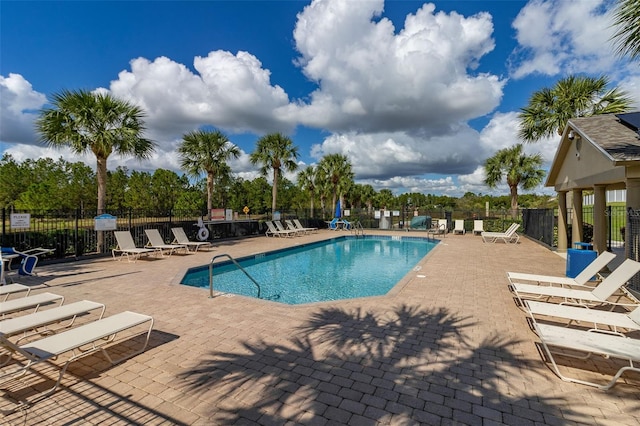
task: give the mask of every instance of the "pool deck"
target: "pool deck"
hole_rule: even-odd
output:
[[[39,276],[19,281],[34,287],[32,294],[47,291],[66,296],[65,304],[85,299],[106,303],[108,315],[127,310],[148,314],[156,319],[147,351],[112,367],[99,352],[71,364],[59,391],[21,411],[0,418],[0,424],[15,425],[131,424],[158,425],[286,425],[441,425],[554,424],[640,425],[640,374],[626,374],[609,392],[560,380],[543,361],[523,311],[517,307],[507,287],[506,272],[511,271],[564,275],[565,259],[524,237],[519,244],[483,243],[479,236],[449,234],[386,296],[295,306],[237,296],[208,297],[209,291],[177,284],[188,267],[207,264],[214,255],[225,253],[237,257],[347,234],[323,229],[315,234],[293,238],[260,237],[219,243],[212,251],[131,262],[103,259],[39,266]],[[13,407],[12,399],[29,398],[52,384],[58,370],[42,364],[36,372],[1,385],[0,411]],[[606,382],[618,362],[599,358],[589,361],[565,361],[564,367],[574,375]],[[394,232],[400,236],[425,234]]]

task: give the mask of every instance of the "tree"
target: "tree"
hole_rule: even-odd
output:
[[[385,188],[379,191],[376,196],[376,201],[379,207],[388,210],[393,208],[395,204],[395,197],[391,190]]]
[[[371,214],[373,206],[374,199],[376,198],[377,194],[373,186],[367,184],[362,187],[360,195],[363,202],[367,205],[368,213]]]
[[[150,190],[152,183],[152,176],[149,172],[139,171],[133,171],[129,178],[127,191],[125,193],[126,206],[132,209],[144,210],[150,214],[155,214],[154,202],[152,194]]]
[[[344,208],[344,195],[349,189],[353,183],[354,175],[351,164],[346,156],[341,154],[330,154],[323,157],[318,164],[318,173],[321,180],[325,180],[328,184],[331,190],[332,200],[332,211],[335,211],[337,198],[340,200],[342,208]]]
[[[614,24],[616,31],[612,38],[615,44],[617,53],[622,56],[627,55],[632,59],[640,59],[640,2],[637,0],[619,0],[614,10]]]
[[[31,181],[29,173],[24,164],[19,163],[9,154],[5,153],[0,160],[0,208],[11,208],[15,207],[15,203],[21,193],[25,191]]]
[[[129,184],[129,172],[127,168],[122,166],[118,166],[115,171],[109,172],[109,176],[107,184],[107,208],[111,210],[120,211],[126,208],[126,194]]]
[[[199,177],[204,173],[206,174],[207,184],[207,211],[210,213],[213,206],[213,197],[215,181],[221,179],[225,173],[230,173],[230,169],[226,162],[232,158],[238,158],[240,154],[240,150],[236,145],[232,144],[224,134],[218,130],[211,131],[203,130],[198,130],[187,133],[183,136],[183,140],[181,144],[178,148],[178,152],[181,158],[181,168],[194,177]]]
[[[155,143],[143,137],[145,128],[143,121],[144,114],[142,109],[126,101],[118,99],[107,93],[93,93],[85,90],[73,91],[66,90],[53,95],[51,100],[52,108],[42,108],[35,124],[42,141],[55,148],[68,147],[75,153],[82,154],[90,151],[96,156],[97,192],[97,211],[102,214],[106,208],[107,164],[108,157],[114,152],[124,156],[132,156],[140,160],[148,158],[155,149]],[[104,239],[103,232],[98,232],[97,250],[103,251]]]
[[[298,166],[296,162],[298,155],[298,147],[294,146],[290,138],[279,133],[272,133],[264,136],[257,141],[256,149],[250,155],[250,160],[253,165],[261,164],[260,173],[264,176],[268,175],[269,170],[273,170],[272,201],[271,214],[275,214],[277,203],[277,190],[279,178],[282,169],[291,172],[295,171]]]
[[[521,109],[518,117],[520,121],[518,137],[527,142],[535,142],[545,137],[551,137],[556,133],[561,136],[569,119],[579,117],[611,113],[620,113],[628,111],[631,107],[632,101],[625,92],[615,88],[607,90],[609,82],[606,77],[570,76],[560,80],[551,88],[543,88],[532,95],[527,106]]]
[[[310,202],[310,217],[313,218],[314,214],[314,201],[316,194],[316,189],[317,169],[311,165],[301,171],[298,175],[298,184],[302,190],[308,193]]]
[[[155,149],[155,143],[141,136],[145,130],[143,120],[144,115],[142,109],[126,101],[118,99],[107,93],[96,93],[81,90],[77,91],[64,91],[53,95],[51,102],[53,108],[46,108],[41,111],[35,125],[43,142],[55,148],[68,147],[75,153],[84,154],[90,151],[95,155],[97,162],[98,199],[97,206],[99,213],[103,212],[106,206],[107,159],[113,152],[126,156],[130,155],[140,160],[149,158]]]
[[[160,212],[167,212],[174,209],[177,201],[181,194],[188,189],[189,184],[187,176],[180,176],[176,173],[172,171],[164,169],[156,169],[151,178],[151,184],[150,191],[152,195],[153,206]]]
[[[541,183],[546,171],[540,169],[542,162],[542,158],[539,154],[529,155],[524,154],[522,144],[518,144],[513,147],[500,150],[492,157],[486,160],[484,167],[486,176],[484,182],[489,188],[494,188],[505,178],[510,190],[511,205],[512,217],[517,217],[518,203],[518,185],[527,190],[533,189]]]

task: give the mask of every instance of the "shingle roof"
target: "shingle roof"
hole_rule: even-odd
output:
[[[640,161],[640,136],[635,128],[624,123],[614,114],[604,114],[592,116],[570,119],[568,125],[587,138],[593,143],[599,146],[615,161]]]

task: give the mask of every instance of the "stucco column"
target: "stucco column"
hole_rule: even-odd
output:
[[[593,238],[594,250],[601,253],[607,250],[607,225],[608,223],[606,215],[606,185],[594,185],[594,201],[593,214],[594,219]]]
[[[627,178],[626,183],[626,205],[627,209],[640,210],[640,178]],[[631,237],[630,232],[630,227],[627,219],[625,224],[626,230],[626,241],[628,242]],[[626,242],[625,247],[625,253],[627,258],[633,258],[629,252],[629,248],[633,245]]]
[[[582,228],[583,218],[582,205],[583,207],[582,193],[582,189],[574,189],[572,192],[572,243],[579,242],[583,241],[583,230]]]
[[[566,252],[568,243],[567,232],[568,217],[567,216],[567,191],[558,192],[558,231],[557,252]]]

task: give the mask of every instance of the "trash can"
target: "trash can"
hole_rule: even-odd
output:
[[[597,256],[597,252],[592,250],[572,249],[567,249],[566,276],[569,277],[574,278],[582,272]]]

